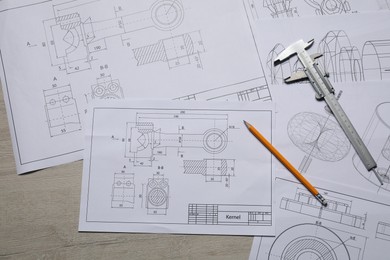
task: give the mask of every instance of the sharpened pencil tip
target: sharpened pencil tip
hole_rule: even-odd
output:
[[[247,128],[251,127],[250,126],[250,124],[244,120],[243,121]]]

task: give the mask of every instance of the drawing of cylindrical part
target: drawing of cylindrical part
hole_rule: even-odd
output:
[[[205,176],[206,182],[221,182],[223,178],[230,178],[230,176],[234,176],[235,162],[234,160],[218,159],[206,159],[202,160],[184,160],[184,174],[199,174]]]
[[[171,37],[166,39],[161,40],[154,44],[133,49],[134,56],[137,61],[137,65],[140,66],[152,63],[159,62],[167,62],[170,68],[186,65],[191,63],[191,56],[198,55],[201,53],[205,52],[205,50],[201,36],[199,31],[193,32]]]
[[[321,65],[326,73],[329,73],[330,77],[336,82],[354,81],[361,80],[363,76],[362,77],[361,59],[359,51],[355,46],[352,46],[350,41],[346,33],[341,30],[336,31],[332,31],[328,32],[324,38],[320,42],[318,46],[318,52],[324,54],[318,60]]]
[[[362,61],[364,77],[365,80],[377,80],[390,79],[390,40],[379,40],[375,41],[368,41],[364,44],[362,52]]]
[[[382,179],[384,183],[390,184],[390,102],[385,102],[380,104],[376,107],[375,111],[363,136],[363,141],[366,145],[373,157],[376,161],[377,165],[377,170]],[[353,163],[355,167],[361,175],[374,184],[377,185],[378,183],[377,179],[373,173],[367,171],[364,165],[356,153],[353,157]],[[389,185],[381,187],[385,189],[390,190]]]

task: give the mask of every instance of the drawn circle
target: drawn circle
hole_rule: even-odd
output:
[[[164,188],[168,187],[168,182],[164,181],[161,181],[159,185],[160,187],[160,188],[164,189]]]
[[[56,104],[56,100],[54,99],[50,99],[49,103],[52,107],[53,106]]]
[[[96,85],[94,89],[93,88],[93,92],[94,96],[101,97],[105,94],[105,89],[104,87],[100,85]]]
[[[287,229],[278,236],[273,243],[268,254],[268,260],[309,260],[313,259],[332,260],[342,259],[348,260],[350,257],[348,250],[344,242],[336,233],[329,229],[319,225],[311,224],[301,224],[294,226]]]
[[[127,186],[131,186],[132,182],[129,180],[127,181],[126,181],[125,185]]]
[[[168,0],[164,0],[156,3],[152,6],[151,11],[152,20],[157,28],[161,30],[170,30],[174,29],[180,25],[184,17],[183,8],[179,2],[175,0],[173,1]]]
[[[149,180],[148,185],[150,188],[153,188],[157,186],[157,182],[154,180]]]
[[[119,89],[119,84],[115,82],[112,82],[108,84],[107,88],[110,93],[116,93]]]
[[[166,201],[166,192],[162,189],[159,188],[155,188],[151,190],[149,194],[148,199],[151,204],[155,206],[159,206],[163,205]]]
[[[344,158],[348,154],[350,147],[350,142],[339,125],[328,117],[313,113],[308,112],[304,112],[296,115],[289,121],[287,129],[289,137],[294,144],[301,150],[307,154],[324,161],[338,161]]]
[[[63,96],[62,100],[64,103],[68,103],[70,99],[69,96],[65,95],[66,96]]]
[[[223,131],[219,129],[214,128],[206,131],[203,136],[203,146],[206,151],[213,154],[219,153],[223,151],[226,148],[227,144],[227,137]]]

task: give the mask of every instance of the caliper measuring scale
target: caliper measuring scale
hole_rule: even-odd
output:
[[[316,100],[324,100],[354,148],[359,157],[368,171],[373,171],[382,186],[383,182],[381,177],[376,169],[377,165],[371,154],[342,108],[334,94],[335,92],[333,87],[325,75],[320,69],[314,60],[322,56],[322,54],[309,55],[306,50],[312,46],[315,40],[312,40],[307,43],[302,40],[299,40],[288,47],[278,55],[274,62],[275,66],[297,53],[298,58],[304,67],[304,70],[295,72],[289,77],[285,79],[286,84],[305,79],[309,80],[316,94]]]

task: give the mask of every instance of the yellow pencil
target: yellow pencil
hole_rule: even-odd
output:
[[[316,188],[307,181],[303,176],[277,149],[263,136],[250,124],[248,122],[244,121],[245,124],[248,129],[266,148],[285,166],[312,194],[322,205],[326,207],[327,206],[327,202],[325,198],[318,192]]]

